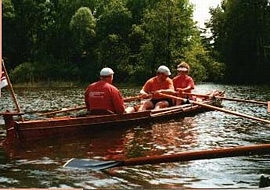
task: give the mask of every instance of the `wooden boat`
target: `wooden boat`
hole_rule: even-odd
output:
[[[51,138],[60,138],[65,137],[72,135],[72,136],[92,132],[95,130],[114,129],[119,127],[139,125],[140,123],[160,121],[165,121],[170,118],[178,118],[186,116],[188,114],[192,114],[203,111],[207,111],[206,107],[199,105],[190,103],[186,104],[165,108],[158,110],[151,110],[132,113],[121,114],[101,115],[90,115],[82,117],[69,116],[48,118],[35,120],[23,121],[16,121],[16,117],[20,116],[23,113],[13,112],[8,112],[0,113],[4,117],[6,132],[6,136],[3,142],[3,144],[19,143]],[[220,99],[206,98],[200,102],[206,105],[220,105]],[[222,95],[219,91],[217,95]]]

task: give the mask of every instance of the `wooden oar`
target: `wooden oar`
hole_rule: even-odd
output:
[[[67,112],[80,110],[85,109],[86,109],[86,107],[84,104],[83,106],[79,106],[77,107],[64,109],[55,111],[48,112],[44,113],[38,114],[40,116],[55,115],[55,114]],[[125,103],[126,102],[129,102],[141,99],[141,97],[139,94],[138,96],[128,97],[123,99]]]
[[[15,104],[17,110],[20,114],[21,110],[20,107],[16,98],[14,90],[11,82],[6,68],[4,62],[3,58],[2,60],[2,64],[1,62],[3,69],[3,70],[5,74],[8,85],[8,87],[11,93],[12,98]],[[24,120],[24,119],[22,115],[19,115],[20,118],[23,122]]]
[[[192,93],[183,93],[187,95],[192,95],[201,97],[214,98],[226,100],[231,101],[244,102],[249,103],[253,103],[263,105],[268,105],[268,103],[267,102],[252,100],[248,100],[236,98],[231,98],[220,96],[214,96],[202,94]]]
[[[226,148],[222,148],[207,150],[202,150],[182,152],[176,154],[168,155],[160,155],[145,157],[134,158],[123,160],[117,161],[119,160],[104,161],[88,159],[77,159],[73,158],[64,164],[64,167],[81,168],[85,169],[100,170],[106,169],[114,167],[125,166],[129,166],[149,164],[155,164],[171,162],[205,159],[222,158],[227,157],[244,156],[268,154],[270,153],[270,144],[261,144],[259,145],[253,145],[233,147]]]
[[[67,112],[79,110],[84,109],[86,109],[86,107],[84,104],[83,106],[79,106],[77,107],[64,109],[55,111],[48,112],[39,114],[37,115],[41,116],[54,115],[55,114]]]
[[[141,95],[136,95],[138,96],[128,97],[127,97],[123,99],[125,103],[126,102],[129,102],[137,100],[139,100],[143,99]]]
[[[268,120],[259,118],[245,114],[234,111],[229,110],[219,107],[206,104],[201,102],[190,100],[189,101],[190,103],[202,106],[203,107],[210,108],[208,109],[216,110],[226,113],[242,117],[250,119],[259,121],[264,122],[270,124],[270,121]],[[161,95],[168,98],[179,100],[186,100],[186,99],[179,97],[175,96],[162,93],[158,93]]]

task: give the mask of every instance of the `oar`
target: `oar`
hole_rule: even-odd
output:
[[[134,158],[123,160],[117,161],[119,160],[104,161],[88,159],[77,159],[73,158],[64,164],[64,167],[79,168],[97,170],[101,170],[110,168],[114,167],[125,166],[129,166],[149,164],[155,164],[171,162],[186,161],[205,159],[221,158],[228,157],[257,155],[268,154],[270,153],[270,144],[261,144],[259,145],[251,145],[234,147],[205,150],[190,151],[182,152],[176,154],[168,155],[159,155],[146,157],[142,157]]]
[[[268,120],[259,118],[245,114],[234,111],[229,110],[219,107],[206,104],[201,102],[190,100],[189,101],[190,103],[204,107],[214,110],[216,110],[230,114],[246,118],[255,120],[263,122],[270,124],[270,121]],[[175,96],[162,93],[158,93],[161,95],[168,98],[179,100],[186,100],[186,99],[179,97]]]
[[[143,99],[141,95],[136,95],[138,96],[128,97],[127,97],[123,99],[125,103],[126,102],[129,102],[137,100],[139,100]]]
[[[54,115],[55,114],[67,112],[79,110],[84,109],[86,109],[86,107],[84,104],[83,106],[79,106],[77,107],[64,109],[55,111],[48,112],[39,114],[37,115],[41,116]]]
[[[253,100],[248,100],[236,98],[231,98],[220,96],[214,96],[202,94],[192,93],[185,93],[183,94],[190,95],[198,96],[202,97],[213,98],[213,97],[215,98],[231,101],[244,102],[249,103],[253,103],[263,105],[268,105],[268,102],[259,101]]]
[[[84,104],[83,106],[79,106],[77,107],[64,109],[55,111],[48,112],[39,114],[37,115],[42,116],[53,115],[55,114],[67,112],[79,110],[84,109],[86,109],[86,107]],[[141,96],[140,95],[136,95],[138,96],[128,97],[123,99],[125,103],[126,102],[129,102],[141,99]]]

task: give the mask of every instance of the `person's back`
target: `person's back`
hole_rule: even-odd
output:
[[[121,94],[117,88],[110,83],[112,83],[113,77],[114,72],[109,68],[105,68],[101,70],[100,74],[101,80],[97,82],[90,84],[87,88],[85,92],[85,101],[87,109],[91,113],[98,113],[102,114],[109,113],[114,113],[121,114],[125,112],[125,109],[123,99]]]

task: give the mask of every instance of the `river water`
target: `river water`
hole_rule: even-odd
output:
[[[183,151],[208,149],[265,143],[270,143],[270,125],[261,122],[227,114],[219,111],[210,111],[192,116],[156,123],[119,128],[85,135],[78,138],[71,134],[68,138],[51,141],[47,140],[29,145],[22,145],[9,149],[0,146],[0,188],[74,188],[97,189],[166,188],[258,188],[259,178],[263,175],[270,176],[270,155],[248,156],[179,162],[153,165],[147,165],[123,167],[117,167],[103,171],[63,168],[63,164],[71,158],[89,158],[100,159],[105,158],[114,159],[126,157],[135,157],[149,155],[160,155],[177,153]],[[28,119],[37,117],[36,112],[54,110],[82,105],[84,88],[16,88],[15,91],[21,110],[27,113],[24,117]],[[270,100],[270,86],[241,86],[208,84],[197,84],[196,92],[203,93],[213,89],[226,90],[226,97],[265,101]],[[267,106],[229,101],[223,101],[222,106],[227,109],[270,120],[270,115],[267,111]],[[0,111],[13,110],[14,106],[10,94],[4,88],[0,102]],[[121,88],[124,97],[135,95],[140,89]],[[4,126],[0,126],[0,140],[4,140],[5,134]],[[0,119],[0,124],[4,121]]]

